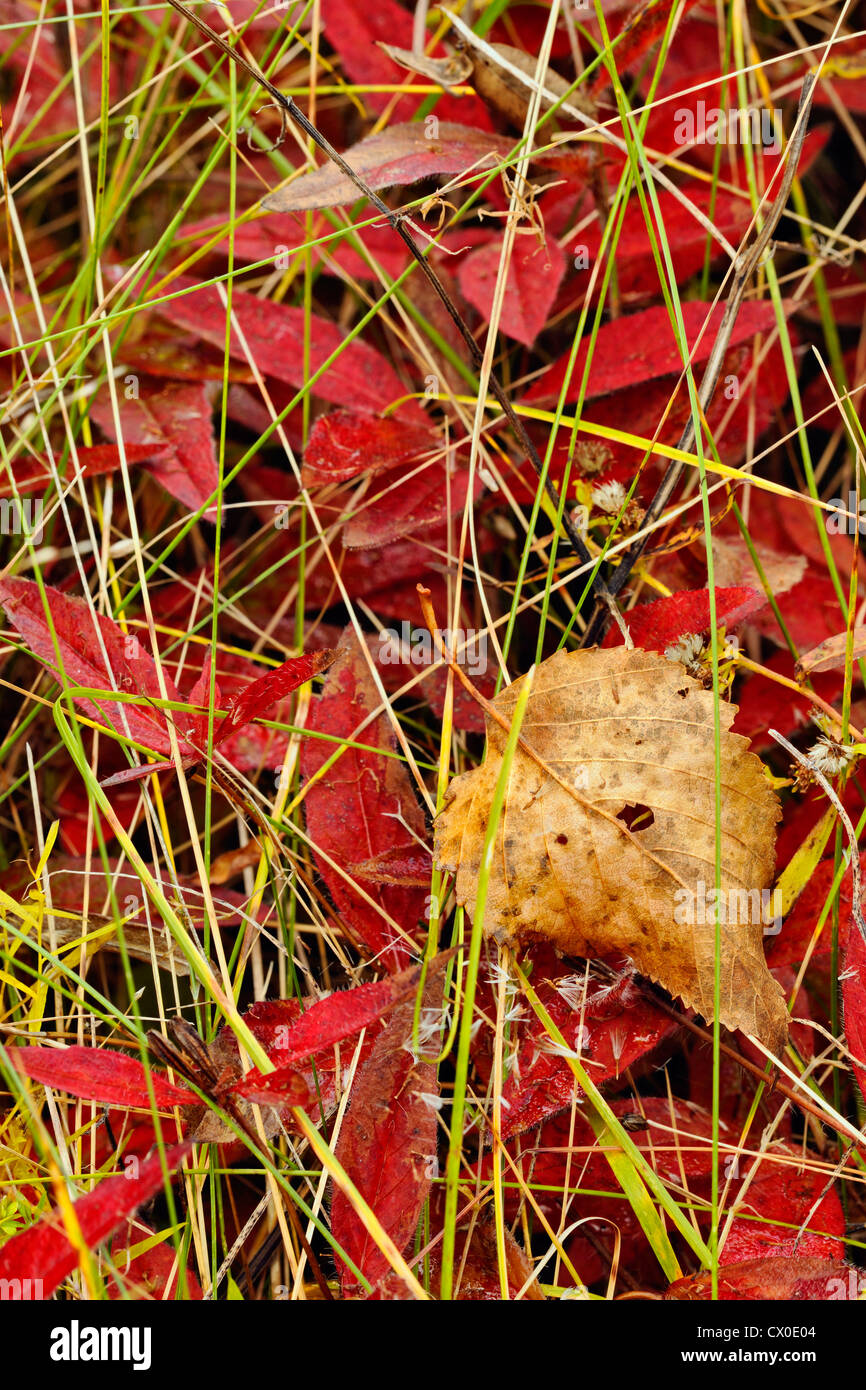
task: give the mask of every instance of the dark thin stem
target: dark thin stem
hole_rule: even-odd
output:
[[[483,353],[474,335],[406,226],[403,215],[389,208],[314,126],[291,98],[286,96],[205,22],[178,0],[168,0],[177,11],[267,91],[281,112],[282,118],[291,117],[317,146],[358,189],[387,221],[403,242],[441,302],[470,353],[474,369],[479,371],[483,362]],[[557,513],[562,512],[562,523],[570,542],[582,565],[594,566],[596,562],[565,508],[561,508],[558,490],[544,471],[542,461],[523,423],[514,410],[495,374],[490,371],[489,388],[521,447],[526,453]],[[600,574],[595,574],[592,585],[597,598],[613,614],[615,607],[613,597]]]
[[[757,268],[785,208],[801,154],[808,125],[814,79],[809,73],[803,83],[795,126],[789,143],[785,169],[779,191],[764,222],[750,246],[742,246],[733,265],[734,278],[721,323],[698,390],[701,417],[705,417],[717,385],[734,327],[749,281]],[[608,592],[615,596],[620,593],[649,543],[652,525],[662,513],[678,485],[685,465],[681,458],[671,462],[644,516],[644,533],[623,555],[609,583]],[[608,612],[598,604],[584,635],[584,645],[592,645],[602,637],[607,623]],[[695,441],[695,412],[691,412],[676,448],[683,452],[691,451]]]

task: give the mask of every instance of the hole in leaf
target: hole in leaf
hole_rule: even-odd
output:
[[[617,818],[632,832],[643,830],[653,825],[654,821],[654,814],[649,807],[641,803],[625,805],[617,814]]]

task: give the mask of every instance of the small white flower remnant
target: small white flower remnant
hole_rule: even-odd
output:
[[[496,961],[490,960],[487,965],[487,979],[491,986],[495,990],[504,985],[507,993],[515,994],[517,990],[517,984],[507,968]]]
[[[562,977],[555,984],[556,991],[574,1012],[579,1012],[584,1008],[586,1000],[587,984],[585,976],[575,974]]]
[[[601,511],[609,515],[618,515],[626,505],[626,494],[624,486],[619,481],[610,481],[595,486],[592,491],[592,503]]]
[[[438,1094],[419,1091],[415,1093],[416,1098],[426,1105],[435,1112],[440,1111],[444,1104],[444,1098]]]
[[[827,777],[833,776],[847,770],[857,758],[857,754],[853,746],[840,744],[827,735],[822,735],[818,740],[807,752],[807,757],[817,770]]]
[[[402,1049],[408,1052],[416,1062],[420,1060],[431,1044],[438,1049],[443,1029],[449,1026],[450,1018],[448,1011],[431,1008],[421,1010],[419,1018],[417,1034],[417,1043],[420,1053],[415,1050],[415,1038],[412,1034],[402,1043]]]
[[[600,472],[608,466],[612,459],[612,451],[606,444],[600,441],[579,441],[576,446],[574,452],[574,459],[581,472],[586,475]]]
[[[554,1040],[546,1037],[538,1041],[536,1045],[537,1052],[572,1060],[581,1061],[590,1051],[591,1034],[587,1025],[581,1024],[575,1033],[573,1047],[563,1046]]]
[[[664,654],[667,659],[682,664],[691,674],[696,675],[702,673],[705,648],[705,642],[703,637],[697,634],[682,634],[676,643],[666,648]]]

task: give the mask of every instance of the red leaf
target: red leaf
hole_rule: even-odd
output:
[[[779,934],[768,939],[767,960],[772,968],[798,964],[804,959],[819,917],[822,912],[834,879],[834,863],[829,857],[818,864],[812,874],[809,881],[786,918]],[[843,951],[849,939],[852,903],[850,873],[845,873],[839,888],[840,917],[839,922],[839,944]],[[832,909],[827,915],[821,934],[812,954],[812,960],[831,952],[832,934]],[[866,850],[861,855],[861,872],[866,873]]]
[[[860,328],[866,313],[866,281],[861,263],[858,258],[851,267],[827,266],[823,273],[829,294],[833,319],[839,327]],[[820,318],[820,309],[813,300],[807,307],[804,303],[804,309],[816,318]],[[845,83],[846,90],[851,84]]]
[[[412,183],[439,174],[479,176],[497,166],[513,148],[513,140],[481,130],[439,119],[436,133],[431,137],[424,122],[391,125],[385,130],[367,137],[343,152],[347,162],[373,191]],[[287,187],[265,197],[261,205],[267,210],[283,213],[332,207],[354,202],[361,196],[356,185],[329,160],[319,168],[296,179]]]
[[[393,93],[374,88],[412,78],[396,66],[379,46],[380,41],[410,49],[413,44],[411,15],[393,0],[377,0],[373,5],[358,5],[355,0],[321,0],[320,9],[324,31],[329,42],[340,56],[342,67],[353,83],[374,89],[364,91],[362,99],[368,108],[377,113],[388,110],[390,119],[408,120],[425,98],[411,95],[396,100]],[[447,93],[437,98],[436,114],[440,121],[461,120],[476,128],[489,129],[489,118],[482,102],[475,96],[458,97]],[[431,56],[442,56],[445,50],[438,44],[431,49]]]
[[[532,980],[542,1002],[565,1038],[567,1046],[580,1056],[596,1085],[619,1078],[633,1065],[676,1031],[677,1024],[638,989],[631,970],[619,976],[612,988],[600,988],[596,982],[585,982],[572,966],[558,959],[551,949],[536,946],[530,954],[533,963]],[[513,1034],[516,1047],[514,1062],[503,1089],[502,1137],[506,1139],[533,1127],[571,1105],[578,1085],[566,1060],[551,1049],[549,1037],[534,1014],[525,1011]],[[492,1038],[486,1031],[477,1042],[472,1056],[485,1081],[492,1072]],[[496,1000],[491,994],[486,1010],[495,1018]]]
[[[74,696],[76,703],[93,718],[108,719],[115,729],[124,733],[128,725],[130,737],[163,754],[171,751],[164,715],[157,709],[149,711],[146,698],[159,699],[162,694],[154,661],[131,633],[124,634],[112,619],[92,612],[85,602],[54,589],[45,590],[63,662],[66,681],[71,685],[139,693],[142,704],[125,703],[121,705],[106,698],[98,705],[85,696]],[[35,657],[53,669],[57,658],[38,587],[34,581],[12,578],[0,581],[0,603]],[[180,696],[172,681],[165,676],[166,698],[179,701]]]
[[[843,1012],[847,1045],[855,1060],[853,1068],[856,1080],[862,1094],[866,1099],[866,944],[859,928],[855,924],[849,932],[847,949],[845,953],[842,983]]]
[[[59,1212],[53,1211],[28,1229],[13,1237],[0,1250],[0,1278],[37,1281],[42,1298],[48,1298],[61,1282],[79,1266],[79,1253],[67,1236]],[[102,1179],[94,1190],[74,1203],[75,1216],[86,1245],[91,1249],[105,1241],[127,1216],[162,1189],[165,1181],[162,1156],[158,1153],[140,1165],[137,1177],[121,1176]],[[165,1167],[169,1172],[177,1166],[190,1148],[190,1143],[182,1143],[165,1151]]]
[[[736,1263],[739,1251],[771,1250],[790,1254],[802,1223],[808,1223],[798,1246],[806,1255],[835,1256],[843,1252],[844,1217],[836,1188],[826,1189],[826,1174],[794,1145],[779,1145],[755,1163],[753,1156],[738,1153],[741,1144],[751,1150],[754,1141],[743,1140],[740,1126],[720,1121],[720,1182],[726,1195],[723,1213],[735,1212],[721,1256],[722,1264]],[[571,1208],[572,1219],[607,1217],[621,1228],[625,1243],[620,1259],[633,1276],[646,1268],[651,1281],[654,1264],[647,1242],[616,1185],[604,1155],[578,1108],[544,1124],[532,1162],[532,1178],[539,1203],[551,1215],[560,1211],[568,1173],[580,1189]],[[647,1096],[610,1102],[620,1120],[628,1111],[645,1124],[630,1136],[663,1182],[690,1191],[702,1226],[708,1226],[712,1168],[712,1117],[709,1111],[684,1100]],[[596,1225],[597,1244],[612,1252],[610,1225]],[[579,1236],[574,1249],[583,1251],[586,1236]],[[490,1161],[485,1158],[481,1173],[486,1175]],[[508,1196],[509,1211],[519,1198]]]
[[[447,461],[438,459],[412,470],[407,475],[404,465],[380,474],[377,483],[343,527],[342,542],[349,549],[385,546],[424,527],[429,528],[463,512],[468,496],[470,477],[468,468],[460,467],[452,470]],[[483,490],[483,482],[476,473],[472,494],[476,499]]]
[[[332,1044],[307,1058],[304,1065],[298,1064],[297,1068],[285,1068],[285,1087],[279,1096],[273,1097],[271,1103],[277,1102],[282,1120],[288,1129],[296,1129],[290,1107],[299,1104],[318,1124],[336,1108],[346,1080],[346,1070],[354,1055],[356,1042],[350,1041],[345,1048]],[[299,999],[268,1001],[254,1004],[243,1018],[272,1061],[279,1066],[284,1055],[283,1043],[289,1031],[304,1015],[303,1005]],[[358,1065],[364,1064],[382,1027],[374,1021],[367,1029],[360,1051]],[[307,1096],[302,1096],[299,1081],[306,1085]],[[246,1079],[238,1076],[239,1083]]]
[[[287,1079],[290,1083],[296,1074],[296,1063],[307,1061],[315,1054],[360,1031],[408,996],[414,996],[421,978],[421,966],[409,968],[387,978],[333,994],[311,1005],[294,1025],[285,1030],[269,1055],[278,1065],[276,1071],[263,1075],[254,1067],[234,1088],[234,1093],[250,1100],[272,1103],[283,1091]]]
[[[503,1301],[499,1269],[499,1254],[495,1224],[487,1215],[474,1208],[468,1220],[458,1221],[455,1236],[454,1281],[453,1298],[458,1301]],[[504,1251],[508,1298],[513,1301],[520,1294],[523,1301],[539,1301],[544,1299],[533,1278],[533,1266],[507,1226],[504,1230]],[[431,1291],[435,1297],[439,1295],[441,1275],[441,1240],[437,1239],[432,1244],[429,1256]],[[431,1234],[441,1232],[445,1210],[440,1189],[432,1194],[430,1203]],[[384,1286],[391,1297],[401,1297],[397,1275],[391,1275]]]
[[[640,202],[636,196],[628,203],[615,253],[618,292],[623,303],[630,304],[659,294],[661,287],[652,243]],[[712,262],[724,253],[718,242],[708,237],[708,233],[692,212],[672,193],[660,192],[658,196],[661,221],[668,244],[676,283],[682,284],[703,267],[708,246]],[[739,242],[751,219],[751,208],[748,198],[722,190],[689,188],[689,199],[734,246]],[[573,248],[574,254],[585,253],[587,263],[583,273],[587,276],[600,251],[602,230],[597,220],[580,233]],[[653,223],[658,237],[659,221],[653,210]]]
[[[513,249],[505,284],[500,323],[502,332],[530,347],[545,327],[566,268],[566,257],[558,242],[551,238],[542,246],[535,234],[520,236]],[[489,320],[498,276],[504,234],[469,254],[461,261],[458,277],[460,287],[467,300],[477,308],[484,318]]]
[[[838,391],[832,388],[821,370],[809,384],[802,397],[803,416],[816,427],[829,432],[833,431],[844,418],[844,406],[838,403]],[[866,398],[862,383],[859,379],[858,349],[854,348],[843,354],[843,365],[849,388],[853,391],[852,404],[856,414],[862,415]]]
[[[273,705],[330,666],[335,659],[336,654],[328,649],[303,654],[296,658],[289,658],[278,667],[255,681],[236,700],[215,732],[213,745],[222,744],[232,732],[249,722],[264,715]]]
[[[753,752],[776,745],[767,731],[772,727],[786,736],[808,725],[814,704],[807,689],[799,693],[756,672],[742,683],[737,695],[738,710],[732,727],[733,731],[751,739]],[[815,673],[810,679],[815,692],[829,704],[840,695],[844,685],[844,672]],[[794,661],[789,651],[785,649],[775,653],[763,663],[767,669],[793,680],[795,676]]]
[[[329,735],[328,739],[306,738],[301,746],[301,770],[308,787],[304,800],[307,829],[317,865],[342,922],[368,953],[376,955],[393,972],[408,965],[407,945],[385,914],[410,937],[415,935],[427,901],[423,889],[359,884],[372,903],[366,901],[352,884],[348,866],[394,848],[418,846],[416,838],[427,841],[426,826],[406,770],[394,757],[350,747],[340,750],[338,759],[323,777],[311,780],[335,752],[334,739],[349,740],[389,752],[395,747],[388,719],[383,714],[358,731],[380,700],[355,635],[349,628],[342,644],[339,660],[329,672],[322,695],[312,703],[307,724],[309,732]]]
[[[67,783],[52,800],[52,810],[60,819],[60,837],[64,850],[71,856],[85,855],[88,851],[98,853],[97,825],[107,845],[115,839],[115,829],[102,813],[96,814],[97,810],[83,783],[79,779]],[[116,794],[111,801],[112,809],[122,829],[127,830],[137,816],[140,808],[140,795],[133,787]]]
[[[353,875],[374,883],[420,886],[425,886],[430,882],[431,870],[431,860],[429,854],[424,854],[420,849],[416,852],[411,847],[396,847],[371,858],[352,865]]]
[[[863,1272],[839,1260],[804,1257],[771,1257],[727,1266],[719,1272],[718,1299],[733,1301],[809,1301],[858,1299],[866,1286],[866,1277]],[[710,1273],[706,1272],[677,1280],[669,1286],[664,1298],[678,1300],[708,1300],[712,1298],[712,1282]]]
[[[675,645],[679,638],[687,634],[700,635],[710,630],[709,590],[702,589],[675,593],[627,611],[624,618],[636,647],[663,653],[667,647]],[[766,599],[762,592],[748,585],[715,590],[717,624],[730,630],[765,605]],[[622,645],[624,638],[617,627],[609,631],[603,643],[605,647]]]
[[[597,335],[585,400],[592,400],[669,376],[679,376],[683,364],[666,307],[656,306],[632,315],[623,316],[602,326]],[[700,343],[694,352],[693,362],[696,367],[706,362],[716,337],[723,310],[698,301],[687,301],[681,306],[688,347],[693,349],[700,333]],[[757,302],[742,305],[731,339],[731,348],[743,346],[759,332],[766,333],[775,326],[775,315],[771,304]],[[569,357],[567,353],[541,375],[524,396],[525,404],[545,405],[556,402],[567,371]],[[578,400],[589,346],[584,340],[579,351],[566,396],[567,404]]]
[[[623,74],[665,33],[672,10],[680,0],[643,0],[628,15],[613,47],[614,65],[619,75]],[[591,90],[593,95],[597,95],[612,83],[605,63],[595,77]],[[681,15],[693,6],[698,0],[684,0]]]
[[[121,399],[118,404],[120,426],[123,439],[134,445],[144,445],[168,451],[151,463],[148,470],[168,492],[192,510],[196,510],[216,492],[218,484],[218,465],[209,388],[201,382],[163,381],[143,377],[139,383],[139,399]],[[102,387],[90,403],[90,416],[110,439],[116,439],[116,422],[107,387]],[[212,507],[206,515],[212,518],[215,513]]]
[[[396,1007],[353,1086],[352,1096],[335,1151],[337,1158],[398,1249],[403,1252],[413,1237],[432,1179],[437,1146],[437,1124],[435,1102],[439,1094],[435,1063],[416,1059],[410,1045],[416,1004],[411,1000]],[[331,1230],[336,1241],[373,1287],[388,1276],[391,1267],[342,1190],[335,1187],[331,1208]],[[441,968],[430,972],[424,994],[424,1011],[441,1021],[443,974]],[[358,1295],[361,1286],[350,1268],[338,1257],[343,1295]]]
[[[171,1244],[166,1242],[156,1245],[129,1261],[125,1251],[148,1238],[139,1220],[134,1227],[130,1226],[126,1235],[119,1233],[112,1240],[112,1256],[118,1266],[117,1273],[107,1271],[106,1284],[109,1299],[130,1298],[160,1300],[173,1299],[177,1296],[179,1277],[178,1258]],[[185,1300],[198,1301],[203,1300],[203,1292],[196,1276],[190,1268],[186,1266],[181,1291]]]
[[[236,261],[263,262],[287,250],[301,249],[309,241],[333,231],[322,219],[308,234],[303,215],[287,213],[236,223],[234,229],[234,253]],[[356,229],[354,235],[369,252],[372,259],[391,279],[397,279],[409,261],[408,249],[387,223]],[[357,279],[377,279],[371,264],[346,237],[307,247],[323,273],[334,275],[345,274]],[[209,241],[212,230],[226,227],[226,217],[219,215],[184,225],[177,233],[178,240],[186,237]],[[215,249],[225,254],[229,241],[227,233]],[[165,375],[179,374],[173,370],[165,371]]]
[[[215,730],[213,747],[219,746],[224,757],[242,771],[254,770],[262,766],[282,766],[286,740],[273,731],[262,728],[246,729],[251,721],[264,715],[293,691],[331,663],[335,654],[325,649],[288,659],[280,666],[260,677],[253,663],[237,655],[220,653],[221,662],[228,663],[227,676],[253,674],[254,680],[242,685],[229,710]],[[196,745],[196,751],[188,751],[181,761],[187,771],[202,759],[207,743],[208,716],[203,713],[195,716],[180,715],[179,722],[185,736]],[[175,772],[174,760],[168,760],[124,769],[102,780],[103,788],[138,782],[155,773]],[[209,652],[202,673],[189,692],[185,702],[207,707],[210,695]],[[216,682],[214,696],[215,708],[221,701],[221,684]]]
[[[40,494],[55,483],[47,459],[27,457],[12,465],[12,470],[19,493]],[[85,477],[101,475],[117,471],[120,467],[120,451],[117,445],[99,445],[90,447],[77,447],[77,458],[81,471]],[[125,450],[127,463],[132,465],[166,457],[170,452],[170,445],[155,443],[141,445],[129,444]],[[11,496],[13,491],[5,469],[0,479],[0,496]],[[74,471],[70,460],[61,479],[66,483],[74,476]]]
[[[8,1055],[18,1070],[33,1080],[75,1096],[111,1105],[148,1110],[152,1108],[147,1086],[147,1077],[142,1063],[137,1059],[120,1052],[82,1046],[72,1046],[62,1049],[29,1046],[9,1049]],[[151,1070],[151,1077],[155,1101],[159,1108],[168,1109],[180,1105],[200,1104],[199,1097],[192,1091],[172,1084],[156,1070]]]
[[[353,409],[377,413],[407,395],[407,389],[387,360],[361,340],[344,345],[346,337],[334,323],[306,312],[303,308],[272,302],[236,288],[232,292],[232,311],[251,355],[264,373],[297,388],[305,386],[309,378],[305,365],[305,340],[309,333],[309,372],[316,372],[332,354],[343,346],[338,359],[315,383],[315,395]],[[161,316],[217,346],[224,346],[226,333],[226,309],[215,287],[204,287],[157,305]],[[411,402],[398,408],[395,414],[412,419],[425,418],[415,403]],[[239,336],[233,330],[230,348],[232,354],[247,361],[246,352]],[[172,283],[178,291],[197,282],[178,276]]]
[[[374,474],[397,464],[421,461],[442,448],[438,434],[425,426],[404,423],[394,418],[363,415],[343,409],[320,417],[312,427],[304,457],[302,480],[306,486],[344,481],[365,473]]]
[[[792,641],[800,651],[809,651],[828,638],[836,635],[844,624],[836,591],[829,575],[817,573],[814,567],[810,567],[803,579],[778,597],[777,604]],[[784,640],[773,609],[768,608],[756,617],[755,624],[761,633],[781,646]],[[755,522],[750,519],[750,524],[754,530]]]

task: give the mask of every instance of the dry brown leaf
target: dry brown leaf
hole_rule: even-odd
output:
[[[798,681],[803,681],[812,675],[833,669],[845,667],[848,636],[847,630],[826,639],[814,648],[800,656],[796,664],[795,673]],[[852,633],[852,660],[859,661],[866,653],[866,626],[854,626]]]
[[[747,585],[760,589],[763,585],[745,541],[740,537],[718,535],[713,538],[714,581],[717,587],[729,587]],[[789,591],[803,578],[808,563],[804,554],[781,554],[764,545],[757,544],[755,548],[768,588],[776,595]],[[705,558],[701,549],[700,558]]]
[[[471,78],[473,67],[472,61],[466,54],[454,53],[444,58],[434,58],[379,41],[378,46],[396,63],[409,71],[436,83],[446,89],[461,85]]]
[[[374,190],[407,185],[438,174],[463,175],[471,171],[489,170],[507,157],[514,145],[508,138],[443,120],[435,129],[435,134],[422,122],[395,125],[365,138],[344,152],[344,157],[355,172]],[[287,186],[268,195],[262,201],[262,207],[269,211],[282,212],[312,210],[355,202],[360,195],[357,186],[330,161],[320,167],[297,178]]]
[[[639,970],[710,1020],[713,1014],[714,926],[711,920],[715,898],[715,789],[713,699],[680,665],[648,651],[615,649],[559,653],[537,667],[493,853],[484,923],[485,932],[504,942],[542,936],[574,956],[625,953]],[[721,1022],[757,1036],[777,1055],[787,1040],[787,1013],[782,992],[765,965],[760,900],[772,877],[778,802],[747,740],[729,732],[737,707],[721,703],[722,881],[725,921],[721,926]],[[487,716],[488,755],[484,764],[452,781],[436,826],[436,860],[456,875],[456,900],[474,912],[482,849],[506,735],[501,725]],[[494,709],[510,723],[522,679],[496,697]]]
[[[507,44],[493,43],[473,50],[471,56],[473,61],[472,82],[478,95],[502,114],[515,125],[523,127],[532,93],[530,87],[521,82],[506,68],[495,61],[497,56],[520,70],[535,83],[538,62],[536,57]],[[557,102],[565,99],[587,114],[592,114],[592,104],[581,90],[572,91],[572,84],[567,82],[549,67],[544,76],[540,109],[545,110]]]

